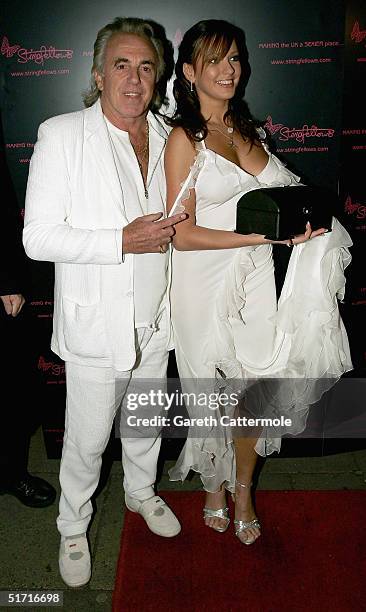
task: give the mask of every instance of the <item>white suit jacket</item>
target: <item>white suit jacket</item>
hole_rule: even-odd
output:
[[[55,262],[55,294],[52,350],[63,359],[84,365],[111,367],[121,370],[130,370],[135,362],[133,279],[133,254],[128,254],[122,259],[122,228],[128,224],[124,203],[128,197],[136,197],[129,186],[127,194],[119,180],[107,129],[99,101],[88,109],[55,117],[41,124],[30,165],[25,208],[24,247],[31,259]],[[150,130],[149,197],[154,205],[154,212],[164,211],[166,189],[163,168],[163,154],[168,133],[162,122],[150,112],[148,118]],[[136,185],[143,183],[137,173]]]

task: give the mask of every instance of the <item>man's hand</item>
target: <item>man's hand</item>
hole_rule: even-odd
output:
[[[5,310],[7,314],[16,317],[19,313],[25,302],[24,297],[20,294],[13,294],[11,295],[4,295],[0,297],[4,305]]]
[[[163,213],[154,213],[137,218],[123,228],[123,253],[133,253],[137,254],[144,253],[155,253],[167,251],[167,246],[171,241],[175,231],[173,226],[187,218],[187,214],[181,213],[168,218],[161,219]]]

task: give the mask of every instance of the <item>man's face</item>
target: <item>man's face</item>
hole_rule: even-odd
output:
[[[157,56],[154,48],[148,40],[133,34],[122,33],[113,35],[108,41],[106,49],[103,76],[95,71],[95,77],[98,87],[101,92],[101,101],[103,112],[110,121],[118,127],[119,123],[125,124],[125,120],[135,119],[145,114],[147,111],[153,95],[156,80],[157,68]]]

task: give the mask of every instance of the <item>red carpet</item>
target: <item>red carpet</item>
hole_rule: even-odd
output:
[[[257,496],[257,511],[262,523],[262,537],[252,546],[244,546],[234,537],[232,522],[225,534],[216,533],[204,526],[202,519],[203,492],[174,492],[161,493],[180,519],[183,526],[181,534],[173,539],[160,538],[147,530],[140,516],[127,511],[122,536],[113,601],[113,612],[148,612],[152,611],[187,612],[316,612],[353,612],[366,608],[366,552],[365,519],[366,491],[258,491]]]

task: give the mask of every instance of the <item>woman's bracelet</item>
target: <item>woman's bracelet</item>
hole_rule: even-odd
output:
[[[286,245],[291,248],[291,247],[295,246],[294,242],[293,241],[292,238],[289,239],[289,243]]]

